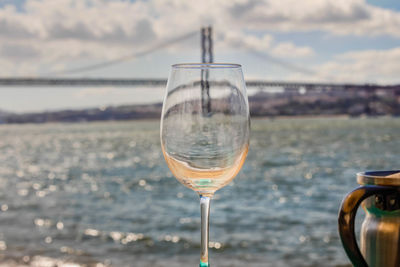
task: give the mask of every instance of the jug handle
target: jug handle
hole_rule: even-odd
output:
[[[354,266],[359,267],[369,267],[366,261],[363,257],[357,244],[354,228],[354,224],[357,210],[362,201],[371,196],[377,194],[384,194],[398,192],[395,188],[388,186],[365,185],[357,188],[348,194],[343,200],[340,209],[338,219],[338,225],[340,237],[345,251]]]

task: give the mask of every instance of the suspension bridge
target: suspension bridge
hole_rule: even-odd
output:
[[[47,87],[60,86],[64,87],[67,86],[112,86],[121,87],[144,86],[154,87],[157,86],[165,86],[168,80],[164,79],[124,79],[120,78],[116,79],[98,78],[0,78],[0,86],[30,86],[34,87],[43,86]],[[382,86],[375,84],[353,84],[317,83],[297,82],[275,81],[251,80],[246,82],[246,86],[251,87],[257,87],[261,88],[266,87],[281,87],[287,90],[295,90],[302,88],[309,90],[317,89],[324,90],[337,90],[356,89],[373,90],[377,88],[397,88],[397,85]]]
[[[12,77],[0,78],[0,87],[19,86],[29,87],[46,86],[56,87],[57,86],[114,86],[122,87],[143,86],[153,87],[156,86],[165,86],[167,79],[124,79],[120,78],[116,79],[108,78],[72,78],[67,76],[71,74],[82,74],[100,69],[102,69],[148,55],[160,50],[174,45],[178,43],[198,36],[198,31],[193,31],[162,42],[157,43],[147,49],[117,58],[110,60],[90,65],[46,73],[38,77]],[[353,89],[374,90],[377,88],[391,88],[394,86],[381,86],[374,84],[352,84],[330,83],[297,82],[281,81],[253,80],[247,80],[245,84],[249,87],[267,88],[265,87],[280,87],[286,90],[297,90],[301,88],[308,90],[313,90],[317,89],[323,91]],[[311,76],[316,74],[311,70],[285,61],[274,57],[264,51],[259,51],[252,49],[246,48],[246,51],[252,54],[260,60],[276,65],[295,73],[303,73]],[[214,59],[213,48],[212,27],[203,27],[200,32],[201,36],[200,40],[201,50],[201,61],[204,63],[212,63]]]

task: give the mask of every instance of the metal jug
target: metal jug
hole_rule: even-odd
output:
[[[385,177],[400,171],[372,171],[372,172],[357,173],[357,182],[361,185],[348,194],[344,199],[341,205],[338,219],[339,233],[344,248],[353,265],[359,267],[400,267],[400,178],[391,178]],[[360,242],[361,252],[358,247],[354,230],[354,223],[357,210],[361,202],[363,208],[366,212],[366,216],[361,228]]]

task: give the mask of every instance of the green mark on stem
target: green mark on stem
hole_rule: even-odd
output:
[[[205,263],[201,261],[200,260],[200,264],[199,267],[209,267],[211,266],[207,263],[209,262]]]
[[[197,181],[196,180],[196,184],[199,186],[207,186],[211,184],[212,184],[212,180],[210,179],[201,179]]]

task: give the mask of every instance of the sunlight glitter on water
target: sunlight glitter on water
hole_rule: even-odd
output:
[[[129,266],[133,260],[143,267],[149,262],[158,266],[176,265],[188,266],[197,261],[199,246],[199,208],[196,194],[180,185],[172,176],[164,162],[159,145],[159,125],[155,120],[114,123],[19,125],[0,125],[0,247],[5,258],[0,258],[0,266],[41,266],[47,262],[60,264]],[[218,266],[263,265],[266,261],[277,266],[303,266],[304,262],[312,266],[340,266],[348,263],[337,235],[336,218],[339,205],[343,195],[356,186],[355,173],[367,169],[393,169],[400,161],[400,135],[400,120],[392,118],[362,119],[297,119],[253,120],[250,152],[242,170],[232,184],[218,192],[211,205],[210,242],[213,262]]]

